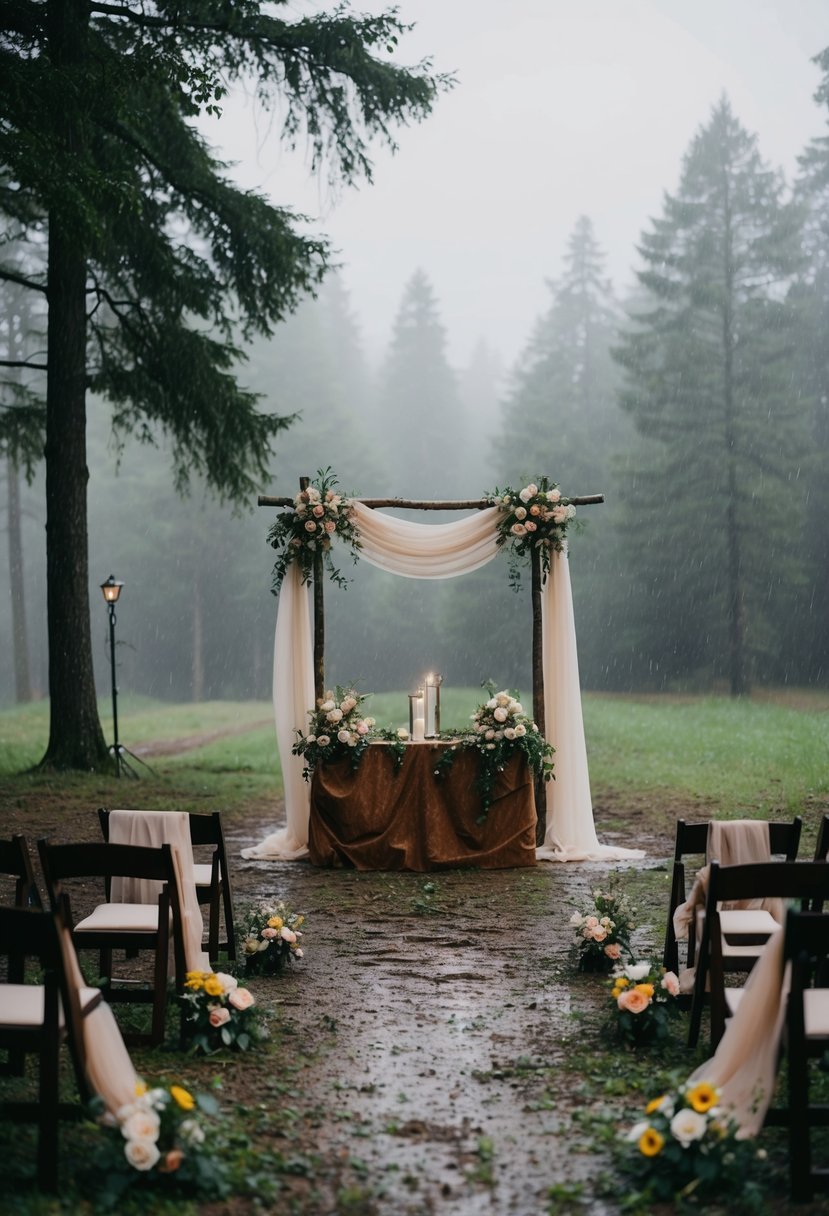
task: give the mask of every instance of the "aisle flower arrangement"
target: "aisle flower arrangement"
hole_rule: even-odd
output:
[[[619,1037],[628,1044],[637,1047],[663,1041],[668,1037],[670,1023],[680,1012],[678,1003],[679,983],[677,976],[657,963],[643,962],[616,968],[610,981],[610,996],[613,1002],[613,1017]]]
[[[239,919],[246,974],[278,975],[289,960],[300,959],[304,956],[302,925],[305,921],[305,915],[293,912],[283,900],[272,903],[264,902],[250,907],[244,911]]]
[[[353,561],[357,562],[360,545],[358,530],[354,521],[352,500],[340,491],[337,478],[328,467],[317,472],[317,481],[295,495],[293,508],[278,515],[268,534],[268,541],[272,548],[281,550],[273,568],[272,590],[277,593],[291,563],[299,563],[303,584],[311,583],[316,561],[321,558],[333,582],[343,587],[348,582],[333,563],[331,556],[332,540],[337,537],[350,549]]]
[[[520,579],[520,562],[529,557],[534,550],[539,552],[543,572],[549,572],[551,552],[563,550],[568,529],[576,515],[576,508],[561,492],[557,484],[541,476],[537,482],[532,482],[518,490],[508,487],[485,492],[487,499],[500,510],[497,526],[497,545],[509,549],[510,582],[515,588]]]
[[[367,748],[372,741],[382,741],[389,745],[395,765],[399,767],[404,753],[404,743],[398,732],[378,727],[374,717],[364,715],[363,706],[371,694],[360,694],[354,688],[337,685],[334,690],[326,691],[313,710],[309,711],[309,727],[307,733],[297,730],[297,739],[291,753],[304,759],[303,778],[310,780],[317,765],[347,759],[355,772]]]
[[[633,963],[630,938],[635,926],[635,911],[625,896],[613,890],[605,891],[596,888],[592,893],[594,907],[586,914],[575,911],[569,921],[575,932],[579,955],[579,969],[589,971],[610,971],[621,961],[623,954]]]
[[[440,776],[451,768],[457,749],[472,749],[478,754],[480,768],[476,784],[481,800],[481,814],[477,822],[484,822],[494,799],[495,788],[498,776],[516,754],[524,756],[531,771],[545,781],[552,780],[554,748],[542,736],[536,723],[525,713],[518,694],[505,690],[495,692],[490,684],[488,688],[491,694],[486,702],[478,706],[471,718],[472,728],[459,736],[452,736],[459,747],[447,749],[436,764],[435,775]]]
[[[205,1120],[218,1115],[218,1105],[210,1095],[192,1093],[179,1084],[159,1085],[151,1089],[139,1081],[134,1100],[119,1109],[114,1117],[99,1110],[98,1100],[92,1110],[106,1137],[94,1157],[97,1206],[114,1208],[126,1190],[139,1186],[169,1189],[178,1187],[190,1194],[198,1192],[221,1198],[229,1193],[224,1168],[210,1150],[210,1132]]]
[[[234,977],[224,973],[208,971],[191,971],[187,973],[183,994],[179,997],[185,1008],[184,1033],[191,1051],[212,1054],[226,1047],[244,1051],[265,1037],[255,999],[248,989],[240,986]]]
[[[623,1170],[637,1182],[640,1197],[649,1203],[690,1200],[702,1203],[726,1200],[731,1193],[746,1201],[752,1188],[757,1188],[757,1161],[765,1157],[764,1151],[742,1136],[736,1123],[720,1105],[720,1092],[714,1085],[703,1081],[682,1086],[676,1093],[668,1093],[654,1099],[646,1106],[645,1117],[624,1136],[627,1144],[623,1157]]]

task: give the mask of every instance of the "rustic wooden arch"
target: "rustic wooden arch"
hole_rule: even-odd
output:
[[[541,602],[542,580],[541,556],[537,550],[531,553],[532,655],[533,717],[543,736],[545,729],[544,689],[542,654],[542,611]],[[322,699],[325,688],[324,665],[325,634],[323,553],[319,551],[314,555],[313,572],[314,635],[314,672],[315,698]],[[493,503],[487,499],[453,500],[441,501],[394,498],[364,498],[358,500],[367,508],[386,508],[429,511],[434,510],[479,510],[491,507]],[[293,498],[259,495],[258,505],[264,507],[294,507]],[[566,500],[577,506],[595,505],[605,502],[603,494],[572,496]],[[310,477],[302,476],[299,480],[300,489],[305,491],[311,483]],[[543,822],[543,816],[539,813],[539,827]],[[539,807],[544,804],[536,800]]]

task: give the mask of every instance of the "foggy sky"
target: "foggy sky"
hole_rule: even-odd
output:
[[[759,136],[762,155],[792,178],[802,146],[825,128],[824,115],[812,99],[820,74],[810,59],[829,43],[829,4],[824,0],[487,0],[400,0],[401,16],[417,28],[401,42],[399,61],[411,63],[428,54],[439,71],[455,71],[459,82],[422,125],[400,131],[396,156],[376,148],[374,184],[334,196],[308,173],[306,156],[279,150],[271,116],[238,95],[226,104],[223,118],[203,127],[234,167],[236,180],[310,216],[336,245],[368,351],[376,359],[385,348],[404,283],[419,266],[432,278],[450,337],[450,356],[457,365],[465,364],[477,340],[483,336],[509,364],[518,355],[548,298],[544,279],[557,276],[566,239],[580,213],[591,215],[616,289],[632,284],[636,241],[649,219],[660,211],[663,192],[677,187],[683,152],[724,90],[742,123]],[[355,6],[378,12],[380,3]]]

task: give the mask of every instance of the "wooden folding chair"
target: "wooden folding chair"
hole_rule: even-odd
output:
[[[823,814],[819,827],[814,856],[814,861],[826,861],[829,853],[829,814]]]
[[[15,883],[14,904],[18,907],[42,907],[41,897],[36,883],[26,840],[22,834],[16,834],[10,839],[0,839],[0,875],[13,879]]]
[[[188,814],[191,843],[194,848],[212,847],[210,862],[194,862],[193,870],[197,896],[200,905],[209,905],[208,935],[207,948],[210,960],[218,960],[220,950],[225,950],[229,959],[233,960],[237,958],[231,885],[220,812],[216,811],[209,814]],[[104,839],[109,841],[109,809],[100,807],[98,814]],[[225,939],[220,939],[220,913],[224,911]]]
[[[826,985],[829,966],[829,914],[789,910],[785,928],[784,958],[791,966],[791,978],[786,1017],[786,1049],[788,1057],[788,1107],[784,1120],[788,1126],[791,1198],[797,1201],[811,1201],[815,1190],[829,1191],[829,1168],[816,1169],[812,1162],[811,1126],[829,1126],[829,1104],[810,1104],[809,1061],[815,1058],[823,1059],[829,1048],[829,989]]]
[[[697,857],[697,862],[692,869],[698,870],[706,861],[709,821],[689,822],[681,819],[677,821],[672,879],[663,957],[663,963],[667,970],[679,973],[680,965],[678,944],[674,931],[674,913],[687,899],[685,857]],[[781,821],[769,822],[769,841],[771,854],[780,856],[793,863],[797,856],[802,828],[802,819],[796,816],[791,822]],[[693,967],[697,949],[696,926],[693,922],[689,928],[688,946],[685,966]]]
[[[159,1044],[163,1041],[167,1000],[167,980],[171,938],[176,988],[183,991],[185,964],[180,897],[171,846],[152,847],[98,843],[53,845],[42,839],[38,845],[47,891],[53,904],[65,891],[65,880],[98,876],[105,880],[105,892],[108,900],[111,880],[116,877],[157,882],[161,885],[157,903],[100,902],[90,914],[74,923],[67,898],[67,918],[75,948],[79,950],[93,949],[100,952],[100,975],[106,980],[104,996],[111,1003],[133,1002],[153,1005],[150,1035],[124,1034],[124,1042]],[[137,980],[114,979],[112,962],[113,950],[122,950],[134,956],[139,951],[151,951],[155,957],[152,985],[145,987]]]
[[[98,988],[79,988],[67,982],[60,939],[65,911],[61,903],[52,913],[34,909],[0,907],[0,953],[9,955],[9,951],[38,959],[42,974],[40,983],[8,982],[0,986],[0,1045],[14,1055],[36,1054],[39,1059],[38,1102],[3,1100],[0,1104],[0,1117],[7,1120],[36,1122],[38,1127],[37,1176],[39,1185],[46,1190],[56,1190],[58,1175],[58,1121],[60,1117],[83,1117],[81,1105],[71,1105],[59,1102],[60,1048],[64,1042],[69,1044],[82,1104],[87,1103],[91,1097],[85,1077],[85,1056],[80,1022],[101,1002],[102,994]]]
[[[724,1032],[726,1018],[734,1012],[742,994],[742,987],[726,987],[725,974],[750,972],[763,948],[755,944],[734,944],[728,941],[723,926],[723,917],[728,915],[719,906],[724,902],[761,898],[795,899],[819,911],[829,896],[829,866],[824,862],[776,862],[723,866],[713,860],[710,865],[706,908],[697,961],[689,1027],[688,1046],[695,1046],[699,1036],[703,1006],[709,1002],[711,1013],[711,1047],[716,1048]]]

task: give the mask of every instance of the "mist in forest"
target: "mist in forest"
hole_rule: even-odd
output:
[[[280,436],[264,494],[293,495],[300,476],[331,466],[346,493],[456,500],[549,474],[567,494],[605,493],[606,505],[583,509],[569,546],[582,682],[588,689],[746,692],[759,684],[825,684],[829,673],[829,489],[829,163],[827,98],[815,99],[829,65],[811,62],[829,43],[824,6],[805,0],[699,5],[678,19],[672,4],[635,0],[621,29],[618,6],[594,0],[578,16],[564,3],[476,4],[410,0],[402,16],[418,22],[409,56],[431,53],[442,69],[458,69],[458,86],[423,126],[402,134],[396,158],[378,157],[374,185],[335,201],[308,184],[300,158],[269,163],[255,113],[239,98],[208,133],[234,147],[240,181],[266,181],[272,196],[306,211],[341,249],[341,268],[269,338],[245,343],[240,380],[261,395],[260,409],[296,418]],[[97,684],[109,692],[108,617],[98,585],[111,573],[126,583],[116,614],[120,691],[177,700],[270,698],[275,610],[267,535],[274,509],[233,508],[208,496],[196,478],[182,497],[174,486],[163,434],[115,443],[108,403],[90,399],[88,436],[91,603]],[[505,557],[464,579],[432,582],[395,578],[338,554],[347,590],[326,583],[327,680],[370,690],[409,689],[431,668],[450,684],[530,687],[529,576],[512,592]],[[44,489],[40,466],[30,482],[8,461],[0,473],[0,707],[47,691]],[[3,341],[44,324],[36,310],[21,323],[13,291],[4,292]]]

